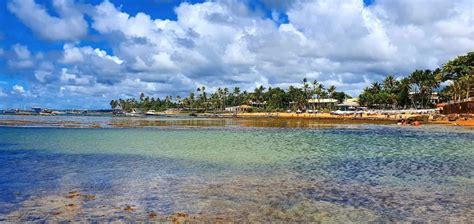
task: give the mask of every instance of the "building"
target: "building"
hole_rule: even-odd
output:
[[[251,108],[251,106],[245,105],[239,105],[241,106],[237,106],[227,107],[226,106],[225,111],[231,113],[246,112],[250,110]]]
[[[433,92],[430,97],[430,100],[431,104],[435,105],[439,103],[440,103],[438,92]]]
[[[308,102],[308,107],[315,110],[318,109],[334,109],[337,105],[338,101],[336,99],[328,98],[326,99],[310,99],[306,102]]]
[[[436,105],[436,104],[440,103],[440,99],[438,93],[439,92],[432,92],[430,98],[429,96],[429,101],[432,105]],[[421,94],[416,92],[411,91],[413,92],[409,92],[409,96],[411,100],[414,100],[417,94]],[[419,105],[422,106],[424,105]]]
[[[248,104],[251,106],[256,107],[265,107],[267,103],[266,101],[261,102],[259,101],[250,100],[249,102],[248,100]]]
[[[233,113],[238,112],[240,112],[240,106],[234,106],[230,107],[226,107],[225,110],[227,112]]]
[[[357,98],[350,98],[352,99],[347,99],[342,103],[337,105],[337,109],[341,111],[351,111],[358,110],[360,108],[359,99]]]

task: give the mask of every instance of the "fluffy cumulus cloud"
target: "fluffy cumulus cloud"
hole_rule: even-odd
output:
[[[297,83],[304,77],[317,79],[328,85],[333,84],[355,95],[360,91],[362,87],[388,73],[403,74],[417,68],[434,68],[453,56],[467,52],[474,49],[473,27],[467,0],[454,3],[421,1],[376,1],[372,6],[365,6],[361,0],[321,0],[317,1],[283,1],[278,4],[286,9],[289,23],[277,24],[271,19],[251,11],[246,5],[234,2],[207,2],[200,4],[183,3],[176,9],[177,21],[154,19],[143,13],[129,15],[107,1],[96,6],[92,16],[93,20],[92,27],[102,34],[120,36],[121,41],[113,51],[126,60],[128,68],[150,81],[165,81],[177,74],[208,86],[228,85],[237,84],[249,89],[257,84],[268,84],[284,86]],[[422,7],[423,14],[418,13]],[[145,75],[153,72],[153,76]]]
[[[27,26],[42,38],[50,40],[76,40],[86,35],[87,33],[88,25],[83,16],[82,12],[78,11],[74,4],[73,0],[53,0],[53,5],[58,17],[50,15],[42,5],[36,3],[35,0],[11,0],[8,4],[8,9],[13,13]]]
[[[85,62],[86,59],[90,61],[94,61],[98,60],[107,61],[111,63],[114,63],[118,65],[123,64],[121,63],[125,62],[116,56],[112,56],[107,54],[107,52],[98,48],[93,49],[89,46],[85,47],[77,47],[71,44],[65,44],[63,47],[64,51],[63,56],[61,62],[67,64],[76,64]]]
[[[23,86],[19,85],[14,85],[12,88],[12,94],[20,94],[22,95],[26,93],[26,92]]]
[[[79,42],[65,42],[61,54],[56,54],[56,58],[38,59],[24,45],[15,45],[10,52],[15,58],[10,65],[14,67],[32,68],[38,94],[55,92],[61,96],[81,96],[89,102],[105,104],[110,98],[136,95],[141,91],[157,96],[185,94],[204,84],[210,90],[219,86],[239,86],[243,89],[252,89],[259,84],[286,87],[299,84],[303,78],[316,79],[327,85],[333,85],[355,96],[367,85],[374,81],[378,81],[388,73],[403,75],[417,68],[435,68],[454,56],[474,50],[474,25],[470,0],[453,1],[431,0],[410,1],[406,0],[397,1],[379,0],[368,6],[361,0],[339,0],[263,1],[273,10],[272,17],[268,17],[239,1],[212,1],[194,4],[184,3],[175,8],[176,20],[159,19],[142,12],[132,15],[107,0],[88,7],[83,14],[73,7],[74,2],[65,0],[52,1],[60,17],[52,17],[39,5],[32,0],[21,1],[11,0],[8,8],[41,37],[53,40],[77,40],[87,34],[88,26],[109,44],[109,50],[83,45]],[[284,14],[288,20],[282,23],[279,16]],[[34,13],[39,18],[34,20],[27,19]],[[91,22],[87,24],[84,17],[89,17]],[[49,31],[35,30],[37,26]]]

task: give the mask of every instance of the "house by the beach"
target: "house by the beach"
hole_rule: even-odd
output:
[[[233,112],[240,112],[240,106],[234,106],[230,107],[225,107],[224,111],[225,109],[225,112],[235,113]]]
[[[341,111],[349,111],[358,110],[360,108],[359,99],[357,98],[350,98],[352,99],[347,99],[342,102],[343,103],[337,104],[337,109]]]
[[[239,106],[235,106],[227,107],[224,109],[226,112],[233,113],[244,112],[248,112],[251,108],[251,106],[247,105],[241,105]]]
[[[429,98],[429,102],[434,105],[438,104],[439,102],[440,104],[440,100],[438,92],[432,92]],[[418,93],[419,95],[419,93],[412,91],[410,92],[409,93],[409,98],[413,100]]]
[[[264,106],[268,103],[265,101],[261,102],[256,100],[249,100],[248,103],[248,105],[255,107],[266,107]],[[242,104],[241,106],[243,106]],[[247,106],[246,104],[245,106]]]
[[[316,109],[334,109],[336,106],[338,102],[338,100],[337,99],[327,98],[325,99],[308,99],[307,103],[308,103],[309,108]]]

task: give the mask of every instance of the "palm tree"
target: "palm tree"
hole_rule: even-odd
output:
[[[188,99],[190,100],[188,100],[190,108],[192,111],[195,103],[195,96],[194,92],[190,92]]]
[[[233,97],[233,106],[236,106],[240,104],[241,103],[240,96],[240,88],[238,87],[234,87],[233,94],[232,93]]]
[[[183,101],[182,103],[182,98],[178,95],[177,97],[176,95],[177,105],[178,103],[178,108],[181,108]]]
[[[461,87],[462,85],[463,91],[461,91],[465,94],[465,98],[466,100],[469,99],[470,95],[470,93],[474,80],[474,76],[472,73],[474,73],[474,72],[470,73],[472,74],[468,74],[463,76],[459,78],[458,82],[460,82]]]
[[[307,106],[307,100],[311,98],[311,95],[309,91],[309,85],[307,81],[308,81],[306,77],[303,80],[303,91],[305,100],[304,107],[305,109]]]
[[[229,94],[229,90],[226,86],[223,91],[224,96],[223,105],[224,110],[225,109],[227,102],[226,104],[227,98],[227,97]]]
[[[393,92],[396,88],[397,84],[397,82],[394,76],[393,75],[390,75],[386,76],[386,77],[383,82],[383,86],[385,90],[389,92]]]
[[[207,99],[207,95],[205,91],[205,86],[200,87],[202,88],[197,88],[200,89],[201,93],[199,100],[202,107],[203,105],[206,111],[208,108]]]
[[[206,89],[205,86],[203,86],[201,87],[202,95],[205,102],[207,99],[206,100],[207,96],[205,90]]]
[[[334,98],[334,94],[336,90],[336,87],[333,85],[332,85],[327,89],[329,97],[330,98]]]
[[[318,100],[319,103],[322,97],[324,92],[324,88],[323,84],[318,84],[317,88],[316,89],[316,93]]]
[[[314,80],[312,84],[313,86],[313,94],[316,94],[316,90],[319,84],[320,83],[316,80]]]
[[[393,108],[397,107],[398,103],[397,96],[397,90],[399,86],[399,82],[397,81],[393,75],[389,75],[384,79],[383,84],[384,93],[385,91],[388,95],[388,103],[391,104],[392,108]]]
[[[239,87],[234,87],[233,93],[235,97],[236,96],[240,95],[240,91],[241,91]]]
[[[110,105],[112,109],[116,109],[118,106],[118,101],[116,100],[111,100],[110,103]]]
[[[256,101],[260,104],[264,102],[264,94],[263,94],[265,90],[265,87],[262,85],[261,85],[257,88],[255,88],[254,92],[255,96],[254,96]]]
[[[377,93],[381,91],[382,87],[381,89],[381,84],[377,82],[374,82],[372,83],[370,88],[373,93]]]

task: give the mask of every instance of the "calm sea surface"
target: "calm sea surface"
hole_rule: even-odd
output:
[[[163,118],[158,121],[125,119],[125,122],[150,122],[164,124],[141,128],[60,128],[46,122],[35,123],[34,127],[0,127],[0,221],[28,221],[67,220],[77,221],[154,220],[224,221],[341,222],[399,221],[431,221],[468,223],[474,219],[474,131],[468,129],[438,126],[402,127],[391,125],[348,124],[330,126],[310,121],[299,121],[300,125],[263,125],[259,122],[210,119],[197,119]],[[79,125],[97,123],[104,127],[112,127],[110,118],[43,118],[34,119],[71,119]],[[0,120],[23,119],[16,117],[1,117]]]

